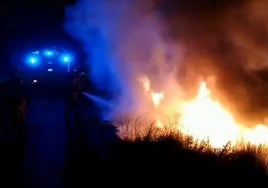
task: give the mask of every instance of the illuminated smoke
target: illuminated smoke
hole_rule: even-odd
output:
[[[82,43],[85,51],[88,55],[88,62],[90,69],[90,75],[97,88],[116,97],[114,103],[118,107],[112,114],[117,115],[122,113],[133,115],[143,113],[148,105],[143,93],[144,89],[140,83],[141,79],[147,77],[150,82],[149,89],[156,93],[160,93],[165,89],[165,98],[174,98],[186,94],[191,97],[197,89],[200,76],[211,80],[219,98],[239,119],[241,116],[262,121],[267,110],[268,104],[267,96],[268,92],[266,71],[268,67],[267,56],[268,37],[267,33],[268,25],[266,21],[268,17],[268,2],[255,0],[218,1],[208,0],[152,0],[148,1],[140,0],[135,1],[127,0],[80,0],[74,5],[66,8],[66,18],[64,27],[71,35]],[[179,87],[171,87],[178,84],[183,88],[184,94]]]
[[[149,76],[152,83],[156,83],[160,86],[165,84],[168,75],[176,71],[175,62],[176,56],[180,56],[181,50],[172,43],[168,44],[161,38],[160,16],[155,10],[153,1],[129,1],[117,0],[107,1],[103,0],[97,1],[80,0],[74,6],[66,8],[66,20],[64,24],[65,29],[75,38],[83,43],[84,49],[88,55],[88,63],[90,66],[90,75],[97,88],[112,95],[117,97],[114,102],[118,108],[113,112],[115,116],[123,113],[127,115],[132,114],[137,114],[144,110],[144,101],[141,102],[142,88],[138,79],[145,75]],[[157,91],[158,89],[156,85],[152,87]]]
[[[225,0],[220,1],[204,0],[177,1],[173,0],[169,0],[160,2],[165,20],[163,24],[167,31],[166,36],[176,43],[181,43],[188,53],[184,56],[186,62],[180,68],[180,72],[178,77],[182,84],[186,87],[193,85],[197,81],[198,75],[210,75],[214,77],[214,81],[218,96],[223,103],[230,108],[237,117],[249,121],[262,121],[267,111],[268,104],[267,95],[268,55],[267,57],[268,38],[267,32],[268,25],[266,21],[268,17],[267,6],[268,8],[268,2],[260,0],[237,0],[233,1]]]

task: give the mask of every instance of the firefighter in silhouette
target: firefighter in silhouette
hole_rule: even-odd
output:
[[[25,140],[26,118],[27,109],[28,95],[28,89],[18,70],[13,70],[10,75],[10,77],[6,84],[5,94],[6,102],[5,109],[6,107],[7,114],[6,118],[10,120],[7,121],[9,121],[8,125],[12,127],[13,127],[14,130],[16,135],[16,145],[14,148],[17,152],[18,158],[23,155],[24,146]]]
[[[88,88],[88,84],[89,82],[85,72],[80,71],[82,72],[74,73],[75,74],[71,76],[71,81],[70,87],[68,93],[67,100],[66,115],[67,121],[67,125],[70,124],[70,120],[71,121],[76,124],[79,124],[80,120],[79,113],[81,101],[83,97],[83,92],[87,90]]]
[[[73,96],[71,96],[73,101],[76,102],[77,102],[78,98],[81,96],[83,89],[83,84],[84,84],[82,79],[81,76],[82,78],[82,73],[79,73],[78,76],[75,77],[72,81],[72,90],[71,95]]]
[[[6,95],[8,99],[8,103],[12,110],[14,115],[14,119],[13,119],[15,124],[23,125],[25,122],[26,106],[28,98],[28,94],[27,87],[24,82],[22,78],[17,70],[16,69],[13,73],[12,71],[10,78],[8,82],[7,81]]]

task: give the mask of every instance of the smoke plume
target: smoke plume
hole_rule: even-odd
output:
[[[268,70],[267,52],[268,42],[268,25],[266,21],[268,17],[268,2],[260,0],[224,0],[220,1],[206,0],[139,0],[135,1],[129,0],[78,0],[76,4],[66,8],[66,18],[64,24],[65,30],[83,44],[84,49],[88,56],[88,61],[90,76],[97,89],[113,96],[113,103],[116,107],[111,114],[115,116],[121,114],[136,114],[147,113],[150,109],[147,104],[140,81],[148,79],[150,84],[150,90],[157,92],[165,91],[165,95],[172,99],[176,97],[190,97],[196,94],[196,90],[201,79],[205,79],[213,90],[218,99],[242,121],[262,121],[267,111],[268,103],[267,97],[268,91]]]

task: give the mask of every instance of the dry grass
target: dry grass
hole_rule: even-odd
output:
[[[86,163],[82,165],[81,169],[75,170],[71,169],[70,172],[76,174],[82,172],[75,184],[79,183],[84,185],[86,183],[91,185],[90,180],[99,180],[99,176],[105,181],[100,181],[106,184],[107,180],[111,186],[110,178],[114,178],[116,187],[122,182],[124,186],[150,186],[152,187],[161,185],[168,187],[187,185],[187,187],[199,185],[199,186],[214,187],[218,184],[223,187],[233,185],[237,183],[240,186],[248,186],[253,183],[255,187],[267,187],[268,183],[267,168],[265,165],[265,160],[261,160],[266,154],[267,149],[263,146],[256,147],[249,144],[242,144],[234,146],[228,143],[222,148],[218,149],[212,148],[208,141],[198,141],[189,136],[184,135],[176,129],[165,126],[161,129],[156,127],[154,122],[150,121],[144,121],[140,118],[133,119],[127,118],[119,122],[115,123],[120,137],[114,144],[109,145],[110,153],[107,160],[98,160],[86,158]],[[92,177],[92,173],[86,174],[90,169],[97,178]],[[80,181],[82,176],[85,181]],[[101,182],[97,181],[98,185]]]
[[[135,148],[137,152],[144,152],[143,150],[138,148],[142,145],[146,145],[146,149],[151,150],[147,148],[148,144],[149,145],[156,148],[163,149],[163,145],[170,148],[171,152],[173,156],[170,158],[174,159],[176,155],[179,156],[183,153],[191,153],[188,160],[199,158],[206,158],[218,161],[216,163],[227,165],[225,164],[231,165],[239,161],[245,160],[245,163],[252,164],[261,171],[265,171],[268,175],[268,146],[263,145],[255,146],[248,143],[243,143],[243,142],[232,145],[229,141],[223,148],[214,148],[210,146],[209,140],[195,140],[192,136],[183,135],[180,131],[170,124],[167,124],[161,128],[158,128],[155,123],[156,122],[145,120],[145,121],[141,118],[132,119],[130,118],[126,118],[115,124],[118,128],[118,134],[121,139],[125,142],[133,145],[133,144],[138,146],[133,148]],[[142,155],[147,155],[143,153]]]

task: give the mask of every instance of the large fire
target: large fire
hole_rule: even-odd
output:
[[[239,123],[235,119],[230,112],[221,105],[219,101],[212,99],[210,92],[211,92],[207,87],[206,81],[201,83],[196,97],[192,100],[183,102],[183,104],[177,107],[179,109],[171,108],[180,112],[176,126],[178,130],[182,132],[183,134],[192,136],[195,140],[200,141],[207,141],[211,146],[216,148],[220,148],[224,147],[227,143],[231,143],[233,145],[244,143],[248,143],[254,145],[268,145],[268,126],[261,124],[256,125],[250,128]],[[161,102],[165,96],[163,92],[157,93],[151,91],[150,95],[153,103],[156,108],[161,108]],[[156,126],[161,128],[164,124],[156,116]],[[146,90],[150,91],[147,79]],[[171,114],[174,112],[167,112]]]
[[[202,140],[208,139],[210,144],[215,147],[222,147],[229,142],[233,144],[242,142],[246,142],[255,145],[264,144],[268,144],[268,127],[261,124],[257,125],[253,128],[248,128],[238,123],[234,118],[231,113],[227,110],[217,101],[215,101],[211,98],[210,91],[206,86],[206,82],[201,82],[197,97],[192,101],[186,103],[183,107],[183,112],[179,127],[178,127],[183,133],[192,135],[195,139]]]

